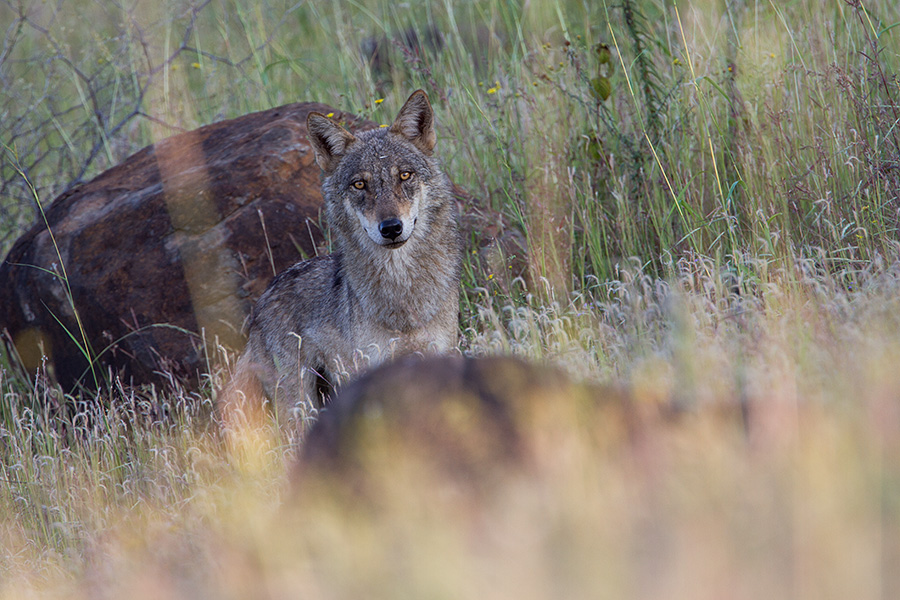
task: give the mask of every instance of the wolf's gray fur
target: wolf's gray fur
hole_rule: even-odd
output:
[[[334,383],[339,374],[401,354],[446,352],[457,346],[460,267],[461,258],[457,210],[448,179],[432,154],[435,143],[433,112],[424,90],[411,94],[392,126],[353,135],[320,113],[310,113],[307,122],[309,137],[325,176],[323,183],[326,219],[337,252],[298,263],[276,276],[253,309],[247,344],[225,397],[225,402],[265,395],[275,402],[278,411],[320,404],[319,387],[323,381]]]

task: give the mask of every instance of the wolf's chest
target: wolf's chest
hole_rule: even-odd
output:
[[[437,322],[432,322],[427,326],[414,329],[410,331],[401,331],[389,329],[371,321],[364,321],[358,323],[354,328],[351,352],[364,357],[373,365],[400,356],[418,352],[427,353],[439,353],[448,351],[455,341]]]

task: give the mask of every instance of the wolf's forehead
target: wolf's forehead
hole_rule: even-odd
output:
[[[361,159],[370,165],[393,160],[396,156],[396,150],[391,148],[386,135],[380,135],[378,136],[372,136],[370,140],[364,142],[361,146]]]
[[[360,135],[358,144],[354,144],[347,156],[348,167],[351,163],[355,169],[374,171],[395,166],[411,167],[417,169],[423,169],[427,168],[427,162],[422,155],[410,147],[410,145],[397,140],[384,129],[364,132],[369,135]]]

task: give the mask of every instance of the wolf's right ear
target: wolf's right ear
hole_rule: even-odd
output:
[[[436,137],[434,127],[434,114],[426,93],[420,89],[412,94],[401,109],[390,129],[392,133],[401,135],[427,155],[431,155],[436,143]]]
[[[356,139],[352,134],[321,113],[311,111],[307,118],[308,137],[314,149],[317,163],[327,173],[332,173],[346,150]]]

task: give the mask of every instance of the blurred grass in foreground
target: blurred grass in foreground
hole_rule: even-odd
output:
[[[592,427],[576,420],[564,397],[547,397],[556,416],[535,430],[538,457],[530,469],[502,471],[487,490],[465,486],[449,471],[430,469],[417,449],[374,447],[366,465],[370,482],[363,495],[309,476],[287,487],[293,449],[274,427],[253,431],[230,451],[205,430],[210,419],[197,409],[198,398],[169,398],[177,418],[153,419],[137,398],[116,397],[116,408],[60,423],[17,408],[44,389],[25,390],[4,379],[0,502],[1,596],[132,597],[313,597],[404,596],[581,597],[752,598],[891,597],[900,584],[894,566],[900,558],[900,427],[898,361],[900,354],[900,283],[895,264],[861,274],[858,291],[846,292],[815,273],[793,290],[767,284],[753,300],[716,292],[713,279],[692,272],[666,285],[640,274],[618,287],[618,299],[592,308],[517,309],[522,328],[502,333],[486,325],[471,337],[472,354],[506,348],[525,354],[539,353],[578,372],[608,373],[610,360],[629,389],[639,425],[629,434],[614,408]],[[500,307],[481,313],[486,322],[501,315]]]

